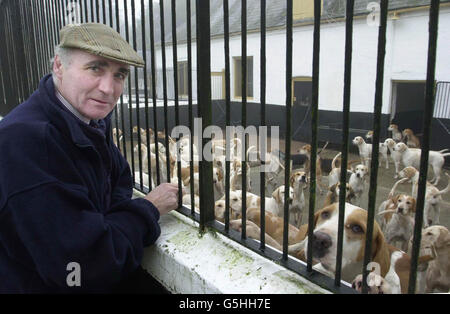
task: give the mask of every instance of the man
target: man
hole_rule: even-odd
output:
[[[53,65],[53,75],[47,75],[40,81],[39,88],[25,101],[4,117],[0,124],[0,293],[33,292],[108,292],[139,267],[144,247],[154,243],[160,234],[159,217],[177,207],[178,187],[174,184],[163,183],[143,198],[132,199],[132,180],[129,165],[113,143],[111,136],[111,113],[123,90],[130,66],[144,67],[144,61],[118,33],[106,25],[90,23],[63,27],[60,33],[60,43],[56,50]]]

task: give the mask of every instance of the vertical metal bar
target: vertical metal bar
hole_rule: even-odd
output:
[[[228,0],[224,0],[223,6],[224,12],[224,36],[225,70],[225,95],[226,117],[226,121],[225,125],[230,126],[231,115],[230,108],[230,59],[229,36],[229,4]],[[230,146],[231,142],[227,140],[226,143],[225,175],[225,231],[229,232],[230,198]],[[227,134],[225,139],[230,139]]]
[[[37,27],[33,27],[34,37],[35,38],[40,38],[40,31],[38,30],[41,30],[40,23],[38,8],[38,3],[33,1],[32,3],[33,19],[33,24]],[[37,64],[37,76],[39,79],[42,75],[43,62],[42,61],[41,47],[42,43],[39,39],[36,43],[35,49]],[[5,80],[5,84],[7,83]],[[5,90],[6,92],[6,87]]]
[[[108,0],[108,4],[109,16],[110,27],[113,27],[113,17],[112,4],[112,0]]]
[[[196,0],[197,36],[197,70],[198,111],[202,121],[202,131],[211,124],[212,117],[211,104],[211,60],[210,49],[211,45],[210,40],[210,6],[209,1]],[[205,184],[212,182],[212,165],[211,161],[207,161],[203,159],[200,162],[200,186],[201,190],[200,197],[200,230],[204,233],[206,224],[214,220],[214,192],[212,184]],[[202,141],[200,151],[203,151],[203,147],[207,144],[208,139],[202,137]]]
[[[247,0],[242,0],[241,5],[241,67],[242,75],[241,73],[242,83],[242,126],[245,131],[247,122],[246,116],[247,106]],[[246,157],[247,141],[247,137],[244,130],[244,138],[242,140],[242,153],[240,157],[242,162],[242,221],[242,239],[246,239],[246,202],[247,170]],[[242,155],[244,156],[242,161]]]
[[[192,91],[192,43],[191,36],[192,38],[191,29],[191,0],[187,0],[187,18],[187,48],[188,70],[187,68],[188,76],[188,103],[189,125],[189,129],[191,130],[190,139],[190,178],[194,178],[194,160],[193,143],[194,139],[193,130],[193,124]],[[194,188],[194,184],[193,180],[190,180],[191,193],[191,215],[195,216],[195,205]]]
[[[96,18],[95,22],[100,23],[100,19],[99,10],[100,12],[99,4],[99,0],[95,0],[96,17]]]
[[[310,168],[310,198],[309,196],[308,238],[312,240],[314,225],[314,212],[316,197],[316,170],[317,148],[318,103],[319,89],[319,68],[320,46],[320,31],[321,9],[321,1],[314,1],[314,21],[313,44],[313,67],[312,90],[311,127],[312,127],[311,149]],[[308,241],[307,254],[307,271],[312,272],[312,241]]]
[[[116,134],[116,141],[119,151],[121,151],[120,144],[120,137],[119,130],[123,130],[124,129],[119,126],[119,106],[123,105],[123,97],[121,94],[119,104],[118,102],[114,108],[114,117],[115,127],[117,131]],[[113,18],[112,0],[109,0],[108,3],[109,15],[110,27],[112,28],[114,27]],[[123,112],[121,109],[121,116],[123,116]],[[81,8],[80,7],[80,12],[82,12]],[[80,19],[84,21],[84,18]]]
[[[95,0],[90,0],[90,11],[91,9],[90,14],[91,12],[90,16],[91,16],[90,22],[94,22],[94,3],[93,1]],[[125,7],[126,5],[126,0],[124,3]]]
[[[260,87],[261,109],[261,120],[260,125],[264,127],[266,126],[266,0],[261,0],[261,27],[260,25],[261,32],[260,43],[261,41],[260,54],[260,62],[261,66],[260,75]],[[261,201],[260,236],[261,241],[260,245],[260,249],[263,250],[265,249],[265,172],[260,171],[260,193]],[[267,137],[260,142],[260,151],[265,157],[266,147],[266,143]],[[263,167],[263,163],[261,163],[261,167]],[[267,135],[267,131],[265,134]],[[260,136],[261,139],[261,133]]]
[[[84,0],[84,12],[83,23],[87,23],[88,21],[88,7],[87,0]],[[116,11],[117,9],[117,4],[116,6]]]
[[[124,115],[125,111],[124,108],[123,95],[121,95],[120,98],[120,110],[121,122],[123,134],[123,139],[122,143],[123,145],[123,149],[122,153],[123,155],[126,159],[128,161],[126,144],[125,119]],[[119,6],[119,0],[115,0],[115,7],[116,13],[115,11],[116,17],[116,30],[119,34],[120,32],[120,25]],[[118,140],[118,144],[120,147],[120,143]]]
[[[133,106],[131,86],[131,79],[129,76],[128,81],[128,101],[129,121],[130,143],[130,153],[131,161],[132,175],[133,181],[134,183],[136,179],[135,176],[135,163],[134,156],[133,133],[133,116],[132,112]],[[126,0],[124,3],[124,16],[126,41],[129,42],[129,33],[128,10],[128,4]]]
[[[155,150],[156,160],[156,164],[155,168],[157,173],[156,174],[157,182],[154,184],[159,185],[161,181],[160,176],[160,168],[161,166],[159,162],[159,152],[157,132],[158,132],[157,113],[157,103],[156,80],[156,68],[155,59],[154,30],[153,7],[153,1],[150,1],[149,6],[150,35],[151,47],[151,67],[152,89],[153,115],[154,121]]]
[[[105,4],[106,6],[105,0],[102,0],[102,18],[103,18],[102,22],[103,24],[107,24],[106,21],[106,11]]]
[[[176,8],[176,1],[172,0],[171,10],[172,12],[172,44],[173,60],[174,82],[175,109],[175,125],[179,126],[180,122],[179,121],[179,110],[178,87],[178,68],[177,64],[178,60],[177,53],[177,37]],[[178,190],[178,207],[181,208],[182,206],[182,192],[181,171],[181,162],[178,157],[179,153],[178,146],[177,148],[177,164]],[[193,184],[193,180],[191,180]],[[194,206],[194,204],[190,206]]]
[[[148,78],[147,73],[147,57],[146,40],[145,9],[145,5],[144,0],[141,0],[141,25],[143,54],[143,58],[145,63],[145,67],[143,72],[144,78],[144,86],[145,108],[145,113],[146,135],[146,141],[145,145],[147,146],[147,171],[150,179],[151,177],[151,171],[150,144],[149,121],[148,95],[148,86],[147,82]],[[149,190],[152,191],[151,181],[149,178]]]
[[[423,215],[427,179],[428,164],[430,144],[431,122],[434,110],[435,84],[436,53],[437,47],[438,24],[439,14],[439,0],[432,0],[431,3],[429,17],[429,36],[428,49],[427,72],[427,76],[425,94],[425,106],[423,124],[423,131],[419,181],[415,219],[413,243],[413,247],[411,257],[411,266],[410,271],[408,293],[413,295],[415,292],[418,260],[420,249],[421,235],[423,219]]]
[[[346,11],[346,27],[345,50],[344,90],[343,105],[343,118],[342,141],[342,154],[340,183],[339,196],[339,211],[338,230],[337,253],[336,260],[335,283],[336,286],[340,286],[341,282],[342,255],[344,222],[345,212],[346,181],[347,175],[348,150],[350,106],[351,82],[352,47],[353,25],[354,0],[347,0]]]
[[[45,25],[44,26],[44,36],[43,36],[45,48],[46,48],[45,53],[45,60],[46,64],[45,71],[48,72],[48,61],[50,58],[50,54],[49,33],[50,22],[49,21],[49,12],[47,12],[47,10],[45,6],[45,3],[42,3],[42,8],[44,15],[44,17],[43,15]]]
[[[283,260],[287,260],[288,254],[289,211],[289,204],[288,200],[290,183],[289,185],[291,152],[291,123],[292,89],[292,40],[293,10],[293,5],[291,0],[287,0],[286,21],[286,94],[286,123],[285,146],[285,164],[284,185],[285,186],[284,203],[283,238]]]
[[[143,177],[142,166],[141,139],[140,116],[140,112],[139,114],[140,109],[139,88],[138,68],[134,66],[134,83],[136,102],[136,121],[138,141],[137,145],[138,147],[138,158],[139,178],[140,190],[144,189],[143,188]],[[131,0],[131,9],[132,27],[133,49],[137,52],[136,28],[136,23],[135,12],[136,14],[135,5],[135,0]],[[130,101],[130,116],[132,111],[132,106]],[[132,148],[134,153],[133,146]]]
[[[169,146],[169,142],[168,135],[169,137],[168,120],[167,86],[166,69],[166,60],[165,41],[165,37],[164,14],[164,0],[160,0],[160,14],[161,36],[161,42],[162,64],[163,86],[164,112],[165,139],[166,153],[166,162],[167,182],[170,182],[170,176],[171,178],[170,169],[170,161]]]
[[[386,35],[387,22],[388,2],[387,0],[381,0],[380,5],[380,24],[378,36],[377,67],[375,98],[373,126],[373,143],[380,143],[380,126],[381,120],[382,98],[383,90],[384,68],[385,57]],[[363,293],[368,293],[367,279],[368,273],[367,266],[371,258],[373,230],[375,210],[375,206],[377,187],[378,163],[379,145],[372,145],[371,172],[369,193],[368,214],[365,247],[363,277]]]

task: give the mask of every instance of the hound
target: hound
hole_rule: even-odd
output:
[[[425,228],[433,224],[439,224],[440,214],[440,206],[442,202],[442,196],[450,191],[450,176],[446,173],[449,178],[448,184],[445,189],[440,191],[438,188],[427,181],[426,188],[425,196],[424,217],[424,226]],[[419,171],[413,167],[409,166],[404,168],[399,174],[400,177],[408,179],[412,184],[412,196],[416,198],[418,193]],[[430,212],[431,208],[434,211],[432,216]]]
[[[352,168],[352,173],[349,179],[349,185],[354,195],[350,202],[355,205],[360,206],[362,196],[366,190],[367,186],[366,181],[369,172],[368,167],[362,164],[358,164],[355,168]]]
[[[338,203],[334,203],[316,212],[314,216],[314,233],[312,239],[305,238],[303,241],[289,246],[288,251],[292,254],[300,251],[307,257],[308,241],[312,241],[313,259],[318,263],[312,267],[313,269],[334,277],[336,261],[339,209]],[[352,282],[359,274],[362,267],[366,239],[367,221],[367,211],[349,203],[345,203],[344,227],[342,259],[342,279],[348,282]],[[409,277],[410,257],[405,253],[388,244],[385,239],[380,227],[376,221],[374,221],[371,253],[372,261],[379,265],[380,275],[389,285],[391,289],[390,293],[407,293]]]
[[[428,264],[428,268],[426,272],[426,286],[425,293],[442,292],[447,293],[450,289],[450,232],[445,226],[432,226],[422,230],[422,235],[421,248],[425,248],[430,251],[433,258]]]
[[[380,206],[378,215],[382,215],[381,228],[385,235],[387,243],[392,244],[396,242],[400,242],[400,246],[399,248],[406,252],[408,247],[408,242],[413,233],[414,225],[414,216],[416,209],[416,201],[414,197],[405,194],[401,194],[394,196],[395,190],[398,184],[406,181],[408,179],[401,179],[395,183],[388,197],[388,200],[384,201]]]
[[[412,130],[410,129],[404,129],[402,132],[403,137],[406,141],[407,146],[411,148],[420,148],[420,142],[418,138],[414,134]]]
[[[392,138],[396,143],[401,142],[403,137],[401,132],[399,130],[398,126],[395,124],[390,124],[390,127],[389,125],[388,130],[392,132]]]
[[[318,181],[317,188],[322,195],[324,186],[322,186],[322,174],[321,163],[322,165],[321,158],[321,154],[325,149],[328,144],[328,142],[327,141],[321,150],[317,155],[316,158],[316,173],[317,183]],[[311,146],[310,144],[306,144],[301,147],[298,152],[302,154],[306,155],[307,159],[305,162],[304,169],[306,173],[310,173],[311,153]]]
[[[400,153],[402,156],[402,161],[405,167],[411,166],[417,169],[420,169],[421,149],[414,148],[410,148],[404,143],[397,143],[395,146],[395,151]],[[446,150],[442,150],[440,151],[429,151],[428,163],[432,166],[434,173],[434,178],[429,182],[435,185],[437,185],[439,181],[442,168],[445,162],[445,157],[450,155],[450,153],[442,153]]]
[[[250,220],[246,220],[246,233],[247,237],[255,239],[261,241],[261,231],[259,226]],[[269,235],[270,234],[265,233],[265,243],[270,246],[280,251],[282,251],[282,247],[280,243],[279,243]],[[231,220],[230,223],[230,227],[235,230],[239,232],[242,232],[242,222],[241,218],[236,220]]]
[[[390,155],[394,163],[395,169],[395,173],[394,178],[398,178],[398,172],[400,171],[400,167],[402,159],[402,155],[400,152],[396,151],[395,152],[395,147],[396,143],[394,139],[390,138],[387,138],[384,143],[385,145],[388,149],[390,153]]]
[[[306,204],[304,195],[304,191],[303,191],[306,186],[308,182],[307,176],[306,172],[300,170],[296,170],[291,174],[290,181],[290,185],[293,190],[293,199],[292,206],[290,206],[290,213],[289,222],[298,228],[300,227],[301,223],[302,214],[306,208]]]

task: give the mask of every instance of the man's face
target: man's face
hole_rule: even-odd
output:
[[[79,50],[74,50],[71,56],[71,63],[66,67],[61,64],[61,59],[56,54],[53,70],[59,82],[58,89],[62,96],[76,109],[85,117],[89,119],[103,119],[112,111],[122,93],[125,81],[129,71],[129,66],[125,64],[116,62]]]

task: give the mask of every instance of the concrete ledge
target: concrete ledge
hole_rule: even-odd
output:
[[[299,275],[265,258],[220,234],[213,231],[209,231],[200,236],[197,222],[177,212],[172,212],[161,217],[160,222],[162,232],[160,237],[154,245],[145,249],[142,263],[142,267],[147,271],[172,293],[187,294],[316,294],[331,293],[326,290],[310,282]]]

